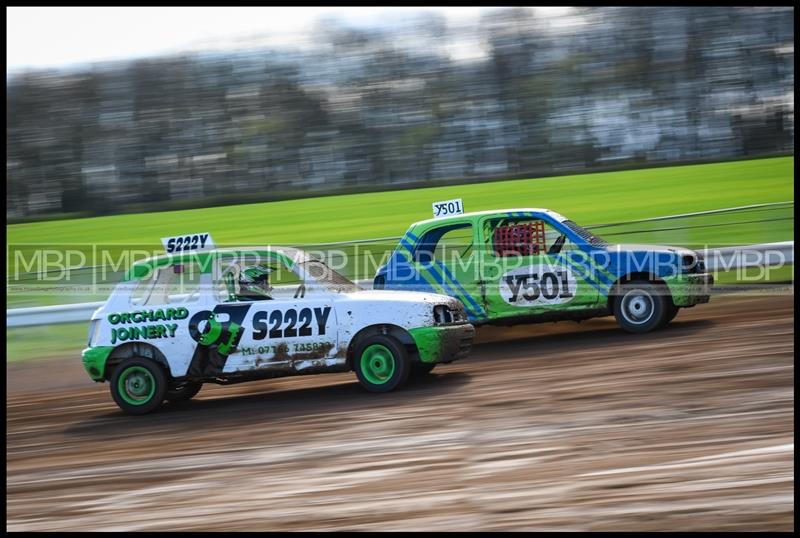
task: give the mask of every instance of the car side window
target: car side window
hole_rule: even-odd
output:
[[[311,289],[306,289],[305,283],[298,273],[282,264],[275,264],[277,270],[272,276],[271,280],[273,287],[271,294],[273,298],[278,300],[301,299],[305,297]]]
[[[429,263],[434,260],[442,262],[452,261],[457,257],[469,256],[473,246],[473,229],[471,223],[461,223],[434,229],[423,235],[415,252],[415,260],[419,263]]]
[[[194,262],[189,263],[179,264],[172,265],[169,269],[172,274],[171,281],[169,299],[169,304],[192,303],[196,302],[200,299],[202,272],[199,264]]]
[[[201,283],[201,272],[199,264],[192,262],[187,263],[175,263],[155,270],[148,278],[141,280],[134,290],[131,296],[131,304],[135,306],[144,306],[170,304],[184,304],[196,302],[200,299]]]
[[[567,241],[567,236],[542,219],[528,218],[506,218],[490,220],[486,235],[490,251],[496,257],[531,256],[555,254],[561,251]]]
[[[278,261],[259,259],[255,257],[221,261],[218,273],[214,280],[215,299],[219,302],[243,302],[269,300],[281,300],[303,298],[306,294],[304,283],[298,274]]]
[[[156,281],[157,271],[152,271],[149,276],[138,281],[132,291],[130,298],[131,305],[136,306],[141,306],[147,303],[153,290]]]
[[[237,281],[240,269],[238,263],[224,262],[220,262],[219,270],[215,272],[214,279],[214,298],[216,302],[233,302],[237,300],[236,295],[238,291]]]

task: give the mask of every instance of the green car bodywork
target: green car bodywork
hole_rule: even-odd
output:
[[[401,239],[385,265],[378,269],[374,281],[374,288],[426,291],[449,295],[463,302],[470,321],[476,325],[588,318],[613,313],[610,297],[628,281],[652,282],[669,290],[669,309],[692,306],[708,301],[712,276],[706,273],[699,253],[684,248],[644,245],[614,245],[606,242],[559,214],[545,209],[514,209],[471,213],[413,223]],[[507,244],[512,246],[513,253],[503,250]]]

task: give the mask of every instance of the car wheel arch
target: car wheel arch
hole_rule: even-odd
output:
[[[347,364],[349,369],[353,369],[353,361],[356,348],[360,340],[367,337],[377,335],[391,336],[400,342],[408,351],[409,358],[414,362],[419,360],[415,341],[409,332],[405,329],[399,326],[386,323],[367,326],[358,331],[350,340],[347,352]]]
[[[110,380],[116,366],[124,360],[129,358],[136,357],[145,358],[153,361],[160,365],[164,370],[168,378],[172,377],[168,361],[163,353],[155,346],[151,344],[140,342],[129,342],[116,347],[110,354],[105,364],[104,376],[106,380]]]
[[[670,303],[672,302],[672,297],[668,287],[664,280],[653,273],[647,272],[631,272],[619,278],[610,286],[607,301],[607,308],[613,312],[614,302],[619,296],[620,287],[629,282],[638,281],[646,281],[664,287],[667,291]]]

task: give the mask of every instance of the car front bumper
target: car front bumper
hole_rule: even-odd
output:
[[[475,333],[474,327],[468,323],[459,323],[461,324],[416,328],[409,331],[416,345],[420,361],[426,363],[446,363],[466,357],[471,348]]]
[[[692,306],[709,302],[710,298],[711,287],[714,282],[713,275],[708,273],[700,273],[698,274],[688,274],[682,275],[674,279],[667,281],[668,286],[672,295],[673,302],[676,306],[683,307]]]

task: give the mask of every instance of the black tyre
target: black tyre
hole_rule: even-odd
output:
[[[413,377],[422,377],[428,374],[436,367],[437,363],[432,363],[416,362],[411,364],[411,370],[410,375]]]
[[[133,357],[125,360],[116,366],[111,377],[110,388],[113,399],[122,410],[128,413],[138,415],[152,412],[160,407],[164,399],[168,385],[165,373],[160,365],[151,360]]]
[[[633,281],[623,285],[617,290],[613,306],[614,314],[620,326],[629,333],[646,333],[661,326],[667,315],[667,307],[671,300],[664,286],[645,281]]]
[[[361,384],[370,392],[388,392],[402,386],[407,380],[411,371],[408,355],[404,347],[392,337],[380,335],[376,335],[365,338],[357,344],[353,361],[353,368]]]
[[[186,382],[170,386],[166,392],[165,399],[171,402],[180,402],[189,400],[197,394],[202,387],[202,382]]]
[[[680,308],[676,306],[670,301],[667,307],[667,311],[664,319],[661,326],[665,326],[673,320],[676,316]]]

